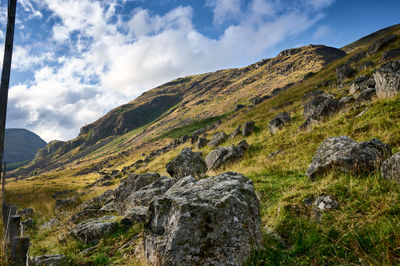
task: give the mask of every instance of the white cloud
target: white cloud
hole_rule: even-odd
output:
[[[245,6],[240,0],[215,0],[206,2],[214,11],[214,22],[219,24],[228,23],[219,38],[211,38],[200,33],[193,23],[193,11],[191,7],[178,6],[163,15],[154,14],[148,10],[137,8],[128,20],[122,21],[116,7],[125,1],[65,0],[25,0],[26,9],[34,14],[36,10],[50,12],[56,22],[51,29],[51,35],[47,41],[48,49],[44,49],[42,53],[32,54],[33,48],[16,46],[14,68],[21,70],[31,70],[35,76],[29,83],[12,87],[9,95],[11,112],[9,126],[25,127],[34,131],[46,140],[59,139],[69,139],[76,136],[80,127],[95,120],[112,108],[132,100],[143,92],[155,86],[181,76],[247,64],[263,57],[268,49],[273,47],[287,38],[301,33],[313,25],[321,17],[315,10],[329,1],[306,0],[294,8],[286,9],[279,5],[279,1],[253,0]],[[60,47],[67,47],[68,52],[60,54]],[[228,24],[233,19],[235,24]]]

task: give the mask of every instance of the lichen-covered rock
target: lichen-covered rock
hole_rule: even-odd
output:
[[[386,179],[391,180],[393,180],[400,184],[400,153],[396,153],[391,157],[383,162],[381,166],[381,176]]]
[[[87,208],[73,214],[70,219],[69,221],[76,224],[88,219],[100,217],[105,215],[107,212],[102,210],[96,209],[87,209]]]
[[[249,147],[249,146],[246,141],[243,140],[236,146],[221,147],[214,150],[209,153],[206,158],[206,163],[209,171],[210,170],[214,170],[219,168],[228,163],[230,163],[240,159],[244,156]]]
[[[102,194],[87,201],[83,203],[79,206],[82,210],[87,210],[85,209],[92,210],[98,210],[100,209],[109,202],[114,199],[114,191],[112,190],[107,190]]]
[[[346,64],[345,64],[338,66],[336,69],[336,73],[338,81],[341,82],[346,79],[352,77],[356,72],[353,68]]]
[[[350,94],[360,93],[361,92],[369,88],[375,88],[375,80],[368,77],[364,75],[363,75],[354,79],[354,80],[349,90]]]
[[[242,136],[249,136],[254,130],[255,126],[255,122],[253,121],[249,121],[245,123],[244,124],[242,130]]]
[[[126,211],[123,218],[121,220],[121,224],[125,225],[126,226],[130,226],[136,223],[145,223],[146,221],[146,217],[149,208],[146,206],[136,206]]]
[[[390,61],[380,67],[374,71],[374,77],[376,84],[376,89],[378,98],[390,97],[397,94],[400,89],[400,61]]]
[[[91,219],[86,221],[79,224],[70,231],[70,235],[86,244],[97,244],[104,237],[116,231],[118,227],[117,217],[111,216],[106,216],[96,219]]]
[[[208,140],[206,138],[200,137],[199,137],[196,143],[195,147],[196,149],[200,149],[206,146],[207,146]]]
[[[317,198],[314,202],[314,208],[318,211],[325,211],[333,209],[335,209],[338,207],[338,203],[336,200],[332,199],[332,197],[328,195],[324,195],[322,196]]]
[[[179,181],[162,196],[151,202],[148,215],[149,219],[145,225],[144,236],[144,250],[145,256],[153,265],[241,265],[250,254],[251,250],[259,246],[261,239],[259,204],[252,182],[246,177],[236,173],[229,172],[214,177],[198,180],[192,177],[187,177]]]
[[[342,106],[343,105],[339,102],[333,99],[321,96],[317,96],[312,99],[306,103],[304,104],[304,108],[303,117],[306,119],[311,118],[314,120],[319,121],[338,112]]]
[[[66,256],[58,254],[56,255],[46,255],[35,257],[30,259],[30,264],[28,265],[35,266],[64,266],[69,265],[68,261]]]
[[[327,98],[334,99],[334,96],[331,94],[324,92],[326,91],[320,90],[314,90],[304,93],[302,100],[303,102],[304,103],[317,96],[321,96]]]
[[[360,103],[361,102],[369,101],[374,97],[376,97],[376,89],[374,88],[369,88],[365,90],[364,90],[357,96],[356,101],[356,102]]]
[[[384,47],[397,39],[397,36],[392,34],[390,34],[373,42],[368,49],[368,51],[370,54],[374,54],[376,53]]]
[[[281,129],[291,121],[291,118],[287,112],[282,112],[277,115],[269,122],[268,127],[269,131],[273,134],[274,134]]]
[[[56,226],[60,225],[60,221],[58,219],[54,218],[51,219],[51,220],[43,224],[40,228],[43,229],[51,229]]]
[[[346,96],[342,97],[339,101],[339,103],[341,103],[343,105],[347,105],[351,104],[355,102],[355,98],[352,96]]]
[[[387,145],[376,139],[358,143],[346,136],[342,136],[340,137],[332,137],[327,139],[322,142],[312,160],[312,162],[308,168],[306,174],[311,180],[315,179],[317,176],[321,176],[331,171],[348,173],[353,175],[368,174],[380,167],[383,161],[387,159],[391,154],[391,148]]]
[[[189,148],[184,148],[178,156],[173,159],[173,160],[166,164],[166,169],[168,173],[171,177],[175,178],[180,179],[189,175],[199,178],[203,177],[207,170],[207,166],[201,155],[201,152],[194,152]]]
[[[212,147],[216,147],[225,142],[228,137],[224,132],[216,132],[212,137],[209,143],[208,142],[208,146]]]

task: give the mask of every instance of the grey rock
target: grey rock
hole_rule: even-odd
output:
[[[200,149],[206,146],[207,146],[208,140],[206,138],[200,137],[199,137],[196,143],[195,147],[196,149]]]
[[[117,217],[113,216],[106,216],[96,219],[91,219],[86,221],[79,224],[75,227],[69,232],[70,236],[71,236],[81,241],[86,244],[97,244],[104,237],[116,231],[118,227]]]
[[[378,98],[383,98],[390,97],[397,94],[400,89],[400,60],[398,61],[391,61],[383,65],[379,68],[374,71],[374,78],[376,83],[376,87],[377,93]]]
[[[114,191],[110,190],[107,190],[102,194],[87,201],[81,204],[79,207],[84,210],[86,209],[91,210],[98,210],[100,209],[109,202],[114,199]]]
[[[229,137],[232,139],[238,136],[239,136],[242,131],[242,127],[241,125],[237,125],[239,126],[231,133]]]
[[[22,219],[29,218],[29,217],[33,217],[34,213],[34,212],[32,208],[25,208],[23,209],[18,211],[18,215],[21,216]]]
[[[355,79],[354,80],[349,90],[350,94],[360,93],[361,92],[369,88],[375,88],[375,80],[363,75],[364,76],[360,76]]]
[[[207,170],[207,166],[201,155],[201,152],[194,152],[189,148],[184,148],[178,156],[173,159],[173,160],[166,164],[166,169],[168,173],[171,177],[175,178],[180,179],[189,175],[199,178],[203,177]]]
[[[125,226],[130,226],[136,223],[145,223],[146,221],[146,217],[149,208],[145,206],[136,206],[126,211],[123,218],[122,217],[121,224],[123,224]]]
[[[329,171],[342,172],[354,175],[368,174],[380,167],[383,161],[387,159],[391,154],[391,148],[385,144],[376,139],[358,143],[346,136],[342,136],[340,137],[332,137],[327,139],[322,142],[313,158],[311,163],[307,170],[306,175],[312,180],[329,172]]]
[[[253,121],[249,121],[245,123],[244,124],[242,130],[242,136],[249,136],[254,130],[255,126],[255,122]]]
[[[249,146],[246,141],[242,141],[236,146],[221,147],[214,150],[209,153],[206,158],[206,163],[209,171],[210,170],[214,170],[219,168],[229,163],[231,163],[242,158],[245,154],[249,147]]]
[[[336,69],[336,75],[339,82],[341,82],[348,78],[352,77],[356,72],[353,68],[346,64],[345,64],[338,66]]]
[[[399,49],[388,50],[390,51],[385,51],[382,56],[382,59],[380,60],[385,61],[392,60],[397,58],[400,57],[400,49],[398,48]]]
[[[269,131],[273,134],[274,134],[285,126],[289,123],[290,123],[291,119],[290,115],[286,112],[282,112],[277,115],[269,122],[268,127]]]
[[[56,226],[59,226],[61,224],[60,221],[55,218],[52,218],[51,220],[43,224],[40,228],[43,229],[51,229]]]
[[[351,104],[355,102],[355,98],[352,96],[346,96],[342,97],[339,101],[339,103],[341,103],[343,105],[347,105]]]
[[[376,53],[384,47],[397,39],[396,35],[390,34],[373,42],[368,49],[368,51],[370,54],[374,54]]]
[[[317,96],[322,96],[328,98],[334,99],[334,96],[325,92],[326,91],[320,90],[313,90],[311,91],[305,92],[302,99],[303,103],[308,101],[313,98]]]
[[[374,67],[375,64],[371,61],[367,61],[363,63],[359,66],[359,70],[361,70],[361,71],[369,68]]]
[[[200,128],[202,129],[199,129],[192,133],[191,140],[191,144],[195,144],[199,137],[202,135],[204,136],[205,132],[206,132],[205,128]]]
[[[356,101],[356,102],[360,103],[361,102],[369,101],[374,97],[376,97],[376,89],[374,88],[369,88],[363,91],[357,96]]]
[[[216,147],[218,146],[227,140],[228,136],[223,132],[216,132],[212,137],[209,143],[208,142],[208,146],[212,147]]]
[[[28,265],[37,266],[64,266],[69,265],[68,261],[66,256],[58,254],[56,255],[46,255],[35,257],[30,259],[30,264]]]
[[[338,112],[342,106],[343,105],[339,102],[335,100],[321,96],[317,96],[312,99],[306,103],[304,104],[304,108],[303,117],[307,120],[308,118],[312,118],[313,120],[320,121],[327,117],[328,117]]]
[[[24,229],[30,229],[34,227],[34,223],[32,218],[29,218],[21,222],[21,226],[22,225]]]
[[[270,95],[263,95],[265,96],[260,96],[252,98],[250,101],[252,104],[256,105],[268,99],[272,98],[272,96]]]
[[[396,153],[391,157],[383,162],[381,166],[381,176],[386,179],[391,180],[393,180],[400,184],[400,153]]]
[[[317,198],[313,203],[315,210],[320,211],[325,211],[335,209],[339,208],[338,207],[338,203],[336,200],[332,199],[332,197],[328,195],[324,195],[322,196]]]
[[[69,221],[76,224],[89,219],[93,218],[97,218],[105,215],[107,212],[102,210],[96,209],[87,209],[87,208],[72,215]]]
[[[241,265],[250,254],[251,250],[257,248],[260,244],[261,240],[259,202],[254,191],[253,184],[248,178],[236,173],[226,173],[217,176],[196,181],[193,177],[186,177],[178,182],[162,196],[151,202],[149,209],[149,221],[145,224],[144,237],[144,253],[149,262],[155,265]]]

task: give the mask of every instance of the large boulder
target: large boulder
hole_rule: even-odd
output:
[[[291,121],[291,119],[290,115],[286,112],[282,112],[277,115],[269,122],[268,127],[269,131],[273,134],[274,134],[281,129]]]
[[[207,146],[208,140],[206,138],[200,137],[199,137],[196,143],[195,147],[196,149],[200,149],[206,146]]]
[[[336,73],[338,81],[341,82],[348,78],[352,77],[356,72],[353,68],[346,64],[345,64],[338,66],[336,69]]]
[[[209,171],[210,170],[214,170],[219,168],[226,164],[233,162],[242,158],[245,154],[249,147],[249,146],[246,141],[242,140],[237,146],[232,145],[227,147],[223,147],[217,148],[209,153],[206,158],[206,163]]]
[[[374,77],[376,84],[376,89],[378,98],[382,98],[389,97],[395,95],[399,92],[400,88],[400,60],[396,61],[391,61],[383,65],[379,68],[374,71]]]
[[[383,162],[382,166],[381,167],[381,176],[389,180],[393,180],[400,184],[400,153],[396,153],[391,157]]]
[[[121,224],[128,226],[132,225],[136,223],[145,223],[146,221],[146,216],[148,212],[148,207],[142,206],[136,206],[126,211],[126,212],[124,216],[121,220]]]
[[[212,137],[209,143],[208,142],[208,146],[213,147],[213,148],[218,146],[227,140],[228,136],[223,132],[216,132]]]
[[[102,194],[87,201],[86,201],[79,206],[81,210],[98,210],[100,209],[109,202],[114,199],[114,191],[110,190],[107,190]]]
[[[306,175],[312,180],[331,171],[338,172],[342,172],[354,175],[368,174],[380,167],[383,161],[387,159],[391,154],[391,148],[387,145],[376,139],[358,143],[346,136],[342,136],[340,137],[332,137],[327,139],[322,142],[313,158],[311,163],[307,170]]]
[[[207,166],[201,155],[201,152],[194,152],[189,148],[184,148],[178,156],[173,159],[173,160],[166,164],[166,168],[168,173],[171,177],[175,178],[180,179],[189,175],[200,178],[203,177],[207,170]]]
[[[118,227],[117,217],[111,216],[106,216],[96,219],[91,219],[86,221],[79,224],[68,233],[73,237],[81,241],[86,244],[95,244],[99,243],[101,239],[110,234],[116,231]]]
[[[245,123],[244,124],[242,130],[242,136],[249,136],[254,130],[255,126],[255,122],[253,121],[249,121]]]
[[[387,45],[396,40],[397,38],[397,36],[392,34],[389,34],[384,37],[377,40],[372,43],[368,49],[368,51],[370,54],[374,54],[376,53]]]
[[[229,172],[214,177],[198,180],[190,176],[180,180],[162,196],[151,202],[143,236],[145,257],[154,265],[242,265],[253,249],[257,248],[261,241],[259,202],[255,193],[252,181],[246,177],[236,173]]]
[[[357,96],[356,101],[357,102],[362,102],[369,101],[374,97],[376,97],[376,89],[374,88],[367,88],[369,89],[364,90]]]
[[[312,99],[306,103],[304,104],[304,108],[303,117],[307,120],[308,118],[312,118],[313,120],[320,121],[327,117],[332,115],[338,112],[342,106],[340,102],[330,98],[322,96],[317,96]]]

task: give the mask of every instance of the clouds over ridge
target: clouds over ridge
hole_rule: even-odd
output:
[[[208,0],[204,3],[211,9],[213,16],[209,18],[210,25],[217,24],[221,29],[221,33],[216,39],[201,33],[193,21],[196,11],[190,6],[177,6],[163,15],[140,7],[140,0],[137,8],[124,15],[120,13],[126,3],[122,0],[95,1],[91,0],[22,0],[24,11],[28,14],[25,21],[20,22],[29,24],[30,19],[41,19],[51,21],[48,30],[48,39],[41,42],[46,46],[37,53],[34,46],[16,44],[13,68],[18,71],[30,71],[34,74],[32,79],[11,88],[8,126],[25,127],[34,131],[47,140],[58,139],[69,139],[75,137],[80,127],[95,120],[112,108],[132,100],[143,92],[155,86],[181,76],[248,64],[263,57],[268,49],[273,47],[287,38],[300,33],[312,26],[321,16],[321,9],[332,3],[332,0],[287,0],[299,5],[282,5],[283,0],[270,1],[260,0],[245,1],[237,0]]]

